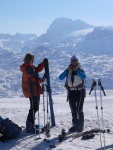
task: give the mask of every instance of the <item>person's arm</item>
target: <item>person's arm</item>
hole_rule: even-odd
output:
[[[35,71],[31,68],[27,67],[26,70],[27,73],[30,74],[33,78],[37,79],[39,84],[45,81],[45,78],[43,78],[45,77],[41,78],[37,75],[36,71]]]
[[[86,78],[86,74],[85,74],[84,70],[77,69],[76,72],[79,77],[83,80]]]
[[[66,69],[61,75],[60,73],[59,79],[62,80],[68,75],[68,70]]]
[[[41,63],[36,67],[35,67],[37,72],[41,72],[44,68],[44,63],[43,62]]]
[[[37,73],[33,68],[27,67],[26,70],[27,73],[31,75],[31,77],[35,78],[39,80],[42,80]]]

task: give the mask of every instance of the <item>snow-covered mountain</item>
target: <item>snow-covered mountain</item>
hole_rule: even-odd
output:
[[[50,73],[52,90],[53,94],[60,94],[66,92],[64,85],[65,84],[65,80],[62,81],[58,78],[60,73],[64,71],[68,66],[70,63],[70,58],[72,54],[76,54],[85,71],[87,76],[87,80],[86,87],[89,89],[92,83],[92,78],[102,78],[103,86],[104,84],[105,89],[108,89],[113,88],[112,81],[113,83],[113,64],[112,66],[113,61],[113,57],[106,55],[97,56],[84,54],[85,53],[76,53],[76,51],[59,51],[51,49],[47,47],[39,47],[31,53],[35,54],[35,65],[40,64],[38,63],[42,62],[45,57],[49,59],[50,69]],[[2,59],[1,58],[0,68],[0,72],[2,72],[0,80],[0,97],[22,96],[21,83],[21,74],[19,66],[21,65],[25,54],[15,54],[9,51],[4,50],[0,49],[2,52],[0,56]],[[43,72],[39,75],[43,77]]]
[[[46,43],[53,43],[60,42],[66,40],[67,40],[67,35],[69,39],[69,36],[68,35],[72,36],[70,37],[75,37],[72,35],[70,35],[74,32],[79,30],[83,30],[91,28],[95,28],[93,26],[88,24],[85,22],[80,20],[76,20],[72,21],[71,19],[63,18],[58,18],[54,20],[50,26],[48,30],[47,28],[47,33],[41,35],[38,39],[39,42]],[[81,38],[83,35],[84,34],[81,34]]]
[[[23,59],[26,53],[31,53],[35,54],[35,65],[43,61],[46,56],[49,60],[50,66],[50,73],[52,89],[53,94],[59,94],[67,91],[64,88],[65,81],[60,81],[58,77],[61,72],[65,70],[68,66],[70,62],[70,58],[74,53],[78,57],[85,71],[87,76],[87,80],[86,87],[90,88],[92,82],[91,78],[102,78],[103,86],[107,89],[113,88],[113,85],[110,83],[113,83],[113,64],[112,66],[113,60],[113,41],[112,43],[113,35],[113,27],[97,27],[93,28],[92,26],[88,26],[88,28],[83,27],[83,22],[79,20],[75,24],[78,22],[82,24],[78,29],[78,27],[70,29],[64,33],[64,28],[60,27],[59,31],[63,30],[60,42],[52,43],[43,43],[38,42],[38,37],[33,34],[26,35],[18,34],[14,35],[4,34],[0,34],[0,61],[1,59],[0,68],[1,75],[0,78],[0,97],[22,96],[21,83],[21,74],[19,66],[23,63]],[[58,27],[58,22],[66,22],[60,19],[60,21],[56,20],[47,33],[50,36],[49,32],[54,35],[55,34],[55,28],[52,27]],[[72,22],[74,24],[72,20],[66,20],[68,24],[64,25],[66,30]],[[41,76],[44,74],[42,73],[39,75]],[[59,32],[59,38],[61,33]],[[64,40],[64,34],[66,38]]]
[[[86,37],[84,39],[77,43],[76,48],[77,51],[79,52],[83,52],[88,54],[99,55],[113,55],[113,27],[96,27],[93,31],[86,35]]]
[[[34,48],[36,43],[35,40],[37,39],[37,35],[33,34],[20,34],[18,33],[14,35],[6,34],[1,33],[0,36],[0,48],[6,49],[10,49],[10,52],[12,49],[12,51],[17,53],[18,52],[23,52],[25,53],[29,47],[30,50],[31,47]]]

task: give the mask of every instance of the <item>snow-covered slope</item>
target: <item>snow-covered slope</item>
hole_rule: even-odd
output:
[[[93,31],[86,35],[86,38],[85,38],[78,43],[77,42],[76,50],[79,52],[83,52],[87,54],[100,55],[113,55],[113,27],[96,27]]]
[[[32,134],[29,134],[25,133],[25,128],[21,133],[21,134],[17,139],[11,140],[5,143],[0,142],[0,150],[50,150],[50,144],[54,144],[54,143],[57,139],[59,134],[61,133],[61,128],[65,128],[67,132],[68,130],[72,125],[70,107],[69,109],[69,104],[66,100],[66,96],[62,95],[58,95],[60,96],[53,96],[54,106],[54,110],[56,125],[54,128],[51,128],[51,132],[50,143],[45,143],[47,142],[43,141],[45,139],[45,135],[43,134],[40,135],[41,139],[37,140],[34,139],[39,137],[39,135],[36,136]],[[4,99],[0,99],[0,115],[3,117],[9,117],[12,121],[16,123],[20,126],[25,126],[27,114],[29,109],[29,103],[28,99],[22,98],[2,98]],[[65,141],[58,145],[55,149],[56,150],[101,150],[100,137],[97,133],[93,139],[86,140],[82,140],[81,138],[76,139],[72,141],[72,135],[69,136]],[[109,91],[105,94],[112,96],[103,97],[103,113],[105,128],[106,129],[110,128],[111,132],[110,134],[106,133],[105,134],[105,142],[106,150],[113,150],[113,116],[112,118],[113,110],[113,104],[112,99],[113,95],[113,91]],[[84,114],[85,118],[84,127],[84,131],[89,130],[96,128],[98,128],[97,117],[97,112],[95,108],[95,102],[93,94],[93,92],[91,96],[87,96],[84,103]],[[43,100],[41,96],[40,105],[40,122],[43,126],[44,122],[43,105]],[[99,115],[101,119],[100,113],[101,115],[100,108],[100,101],[98,101],[99,107]],[[36,125],[38,122],[38,115],[36,112]],[[102,137],[102,144],[103,142],[103,135]]]
[[[42,62],[46,56],[49,60],[50,69],[50,73],[52,89],[53,94],[59,94],[67,91],[64,89],[65,80],[62,81],[58,78],[60,73],[62,72],[67,68],[70,63],[70,58],[74,53],[79,59],[79,60],[85,71],[87,76],[87,83],[85,87],[90,88],[92,82],[91,78],[102,78],[103,86],[104,84],[105,89],[108,89],[113,88],[112,81],[113,83],[113,57],[106,55],[95,56],[93,55],[89,55],[82,53],[78,53],[75,51],[59,51],[52,49],[47,48],[49,47],[43,47],[39,46],[36,50],[32,51],[33,54],[35,54],[35,65],[36,65]],[[2,72],[0,80],[0,97],[9,97],[19,95],[17,96],[22,96],[21,85],[21,74],[19,66],[21,65],[25,54],[19,53],[16,54],[11,51],[0,49],[1,53],[0,54],[1,61],[0,66],[0,71]],[[43,72],[39,75],[43,77]]]
[[[77,36],[78,37],[82,35],[83,36],[84,34],[84,36],[93,31],[95,29],[93,28],[87,28],[89,29],[79,30],[75,31],[69,34],[68,36],[74,36],[72,37]]]

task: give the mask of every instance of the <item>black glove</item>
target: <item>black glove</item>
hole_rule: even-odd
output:
[[[48,59],[46,57],[43,61],[45,66],[46,65],[48,64]]]

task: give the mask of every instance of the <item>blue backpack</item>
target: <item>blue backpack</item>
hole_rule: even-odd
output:
[[[20,134],[20,133],[22,130],[22,128],[20,127],[8,118],[2,119],[4,118],[0,117],[0,133],[2,136],[0,138],[3,142],[6,140],[17,138]]]

